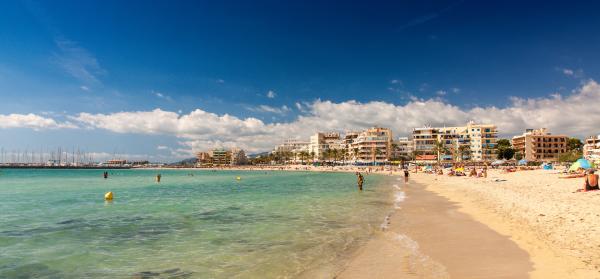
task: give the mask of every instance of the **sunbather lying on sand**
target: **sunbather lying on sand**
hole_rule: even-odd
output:
[[[599,190],[598,181],[598,177],[600,177],[596,174],[595,174],[593,169],[590,169],[585,177],[584,182],[583,189],[578,190],[578,192],[582,192],[581,191],[585,192],[595,190]]]

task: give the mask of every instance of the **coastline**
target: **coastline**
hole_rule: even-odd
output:
[[[512,214],[499,204],[506,201],[482,187],[473,187],[474,183],[485,183],[493,185],[493,178],[483,179],[441,176],[419,173],[412,173],[408,185],[399,180],[397,184],[406,195],[406,199],[389,219],[390,223],[387,229],[378,234],[357,252],[336,278],[488,278],[600,278],[597,266],[586,263],[581,251],[570,253],[562,249],[558,249],[539,236],[550,232],[539,227],[533,227]],[[489,194],[486,200],[475,194],[478,190]],[[492,171],[489,176],[495,177],[503,175]],[[547,174],[531,172],[526,175],[545,175]],[[527,183],[527,180],[516,180],[516,184]],[[528,202],[523,200],[513,202]],[[513,209],[519,207],[513,204]]]

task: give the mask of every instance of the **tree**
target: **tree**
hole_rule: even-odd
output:
[[[437,154],[437,158],[438,164],[441,162],[440,157],[441,154],[445,154],[444,155],[449,151],[447,147],[445,145],[443,141],[436,141],[434,145],[433,151]]]
[[[312,162],[314,163],[315,157],[316,155],[314,151],[311,151],[310,154]]]
[[[500,139],[496,141],[497,147],[498,148],[508,148],[512,146],[510,141],[507,139]]]
[[[330,150],[328,149],[321,151],[321,160],[326,161],[329,159],[330,155]]]
[[[504,159],[508,160],[512,158],[515,154],[515,150],[513,149],[511,144],[509,140],[507,139],[500,139],[496,142],[497,154],[497,159],[501,160]]]
[[[300,154],[301,164],[303,164],[304,166],[305,161],[304,161],[308,156],[308,152],[306,151],[300,151],[299,156]]]
[[[523,154],[519,152],[516,152],[514,155],[515,159],[518,160],[519,160],[523,159]]]
[[[415,149],[415,151],[414,149],[411,153],[411,159],[415,161],[416,163],[416,160],[420,153],[420,151]]]
[[[356,147],[352,150],[354,151],[354,155],[355,161],[358,160],[359,156],[359,149],[360,148]]]
[[[343,165],[346,165],[346,161],[348,158],[349,153],[347,148],[343,148],[345,149],[342,149],[342,155]]]
[[[502,150],[502,158],[508,160],[512,159],[515,154],[515,150],[513,148],[509,147]]]
[[[582,151],[582,148],[583,144],[581,140],[577,138],[569,138],[567,141],[567,150],[570,151]]]
[[[373,165],[375,165],[377,157],[377,156],[382,154],[382,152],[380,148],[375,148],[374,150]]]
[[[572,152],[567,152],[559,155],[559,162],[574,162],[578,160],[578,159],[582,157],[582,154],[578,152],[574,151],[570,151]]]
[[[471,150],[469,145],[460,145],[458,149],[460,158],[461,160],[459,161],[463,161],[465,158],[465,156],[469,156],[466,158],[470,158]]]
[[[333,162],[335,166],[336,163],[338,158],[339,150],[335,148],[331,150],[331,153],[333,157]]]

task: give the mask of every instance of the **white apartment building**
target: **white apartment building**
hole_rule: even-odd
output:
[[[592,162],[597,165],[600,164],[600,135],[596,135],[598,136],[591,136],[586,139],[583,148],[583,154],[584,158]]]
[[[413,129],[413,133],[412,137],[414,150],[417,152],[416,161],[429,162],[438,161],[438,153],[436,150],[436,146],[439,142],[447,152],[439,152],[439,162],[448,162],[465,160],[480,161],[490,161],[495,159],[497,132],[496,126],[491,124],[476,124],[470,121],[466,126],[452,127],[423,127]]]
[[[409,137],[399,137],[395,142],[394,140],[393,145],[395,145],[395,147],[392,151],[391,158],[395,159],[399,159],[403,158],[406,159],[411,157],[412,156],[413,146],[413,140],[408,138]]]
[[[312,158],[313,153],[315,160],[324,160],[324,151],[334,149],[343,150],[345,149],[344,140],[340,139],[340,134],[336,132],[332,132],[324,133],[319,132],[310,137],[310,142],[308,147],[308,151]]]
[[[391,143],[392,145],[392,131],[388,128],[374,127],[361,132],[351,145],[355,160],[355,161],[365,163],[379,163],[388,161],[390,159],[392,152]]]

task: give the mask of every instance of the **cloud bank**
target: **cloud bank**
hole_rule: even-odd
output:
[[[318,131],[341,131],[362,129],[378,125],[392,128],[395,136],[411,134],[412,128],[425,125],[440,126],[449,126],[462,125],[471,120],[481,123],[493,123],[497,125],[501,135],[508,136],[520,133],[526,128],[547,127],[552,132],[582,137],[598,133],[597,126],[600,121],[600,116],[596,107],[600,100],[600,85],[591,79],[567,96],[556,94],[543,98],[511,98],[510,106],[502,107],[489,106],[485,107],[462,108],[439,99],[413,99],[404,105],[399,105],[376,101],[361,103],[353,100],[337,103],[330,101],[317,100],[311,103],[296,104],[304,109],[301,115],[291,122],[266,123],[256,118],[239,118],[228,114],[220,115],[199,109],[186,114],[157,109],[150,111],[136,111],[101,114],[82,113],[68,117],[80,128],[102,129],[117,133],[126,133],[156,135],[171,135],[176,136],[181,147],[172,152],[182,156],[217,146],[239,146],[252,152],[268,150],[286,138],[308,139],[310,135]],[[67,122],[62,123],[32,114],[24,115],[10,114],[12,115],[0,115],[0,128],[10,128],[21,127],[37,129],[54,128],[75,128],[74,124]]]
[[[0,114],[0,128],[6,129],[7,128],[27,128],[32,129],[37,131],[41,130],[66,128],[73,129],[79,127],[69,122],[60,123],[53,119],[30,113],[31,114],[12,114],[4,115]]]

